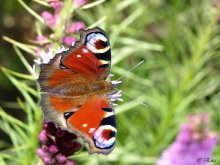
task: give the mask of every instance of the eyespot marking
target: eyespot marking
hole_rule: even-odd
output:
[[[100,126],[96,132],[95,133],[93,138],[94,140],[94,142],[97,148],[105,149],[109,149],[113,147],[115,143],[116,139],[117,130],[113,127],[109,125],[104,125],[106,126]]]
[[[87,36],[86,41],[86,45],[88,48],[90,50],[95,53],[104,53],[110,49],[110,46],[108,40],[104,34],[98,33],[91,33]]]

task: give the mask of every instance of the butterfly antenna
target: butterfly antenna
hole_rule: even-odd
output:
[[[133,100],[135,100],[139,103],[144,106],[148,106],[146,104],[142,102],[137,100],[133,97],[129,95],[121,90],[118,89],[114,87],[113,89],[114,89],[120,92],[121,93],[122,93],[128,97]]]
[[[116,80],[118,81],[124,77],[130,72],[136,68],[144,62],[144,60],[143,60],[137,64],[129,70],[123,75],[119,78]]]

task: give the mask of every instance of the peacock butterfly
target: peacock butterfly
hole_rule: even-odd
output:
[[[111,102],[116,100],[112,94],[111,90],[114,88],[115,83],[106,80],[109,75],[111,60],[111,50],[109,40],[105,32],[97,27],[89,30],[80,30],[80,40],[78,41],[66,51],[57,54],[46,64],[41,64],[40,67],[39,83],[41,88],[41,107],[43,111],[44,121],[53,122],[60,126],[63,129],[73,133],[82,138],[85,142],[89,144],[89,153],[96,153],[109,154],[115,147],[117,131],[116,129],[115,112]],[[118,93],[114,96],[121,96]]]

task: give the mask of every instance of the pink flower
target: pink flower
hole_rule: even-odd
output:
[[[73,0],[73,3],[75,8],[79,8],[81,6],[85,5],[87,2],[87,0]]]
[[[52,29],[54,29],[58,23],[59,19],[59,15],[63,5],[63,3],[59,1],[48,1],[48,2],[55,11],[56,12],[54,14],[49,13],[51,12],[46,11],[42,12],[41,15],[45,22],[47,26],[51,28]]]
[[[37,36],[36,39],[36,41],[44,41],[48,39],[47,37],[43,36]]]
[[[76,40],[76,38],[69,36],[67,36],[63,38],[63,43],[67,45],[68,46],[73,46]]]
[[[76,33],[81,29],[85,29],[85,25],[84,22],[83,22],[77,21],[79,22],[73,22],[73,23],[68,26],[70,27],[67,27],[66,32],[69,33]]]
[[[54,14],[51,13],[47,11],[43,11],[41,14],[41,16],[43,19],[46,25],[53,30],[55,29],[59,22],[60,17],[60,13],[63,6],[63,2],[62,2],[58,0],[47,0],[47,1],[54,10]],[[64,24],[64,26],[65,32],[71,34],[78,32],[80,29],[84,29],[85,28],[85,24],[82,22],[73,22],[67,27],[66,28]],[[75,42],[73,36],[72,38],[68,37],[67,38],[63,37],[65,38],[63,39],[66,45],[70,46],[74,42]],[[73,1],[74,5],[78,6],[78,7],[87,3],[87,1],[83,0],[77,0]],[[62,36],[66,36],[65,34]]]
[[[36,39],[37,44],[38,44],[42,46],[48,42],[48,38],[45,36],[39,35],[41,36],[37,36]]]
[[[59,20],[59,14],[57,14],[57,13],[53,15],[50,13],[46,11],[45,11],[41,13],[41,15],[44,20],[46,25],[52,29],[55,28],[55,27],[57,24]]]
[[[50,3],[51,7],[53,7],[55,11],[55,13],[60,13],[61,9],[62,9],[63,3],[59,1],[51,1]]]

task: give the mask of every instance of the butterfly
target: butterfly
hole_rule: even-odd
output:
[[[66,51],[56,54],[53,59],[51,59],[49,63],[40,65],[40,73],[38,81],[41,89],[41,106],[43,113],[44,121],[53,122],[60,126],[63,129],[73,133],[82,138],[85,142],[89,144],[89,153],[96,153],[109,154],[114,149],[116,142],[117,130],[116,128],[115,113],[110,97],[110,91],[116,86],[110,81],[106,81],[109,75],[111,62],[111,49],[108,37],[102,29],[96,27],[88,30],[80,30],[80,40],[78,41]]]

